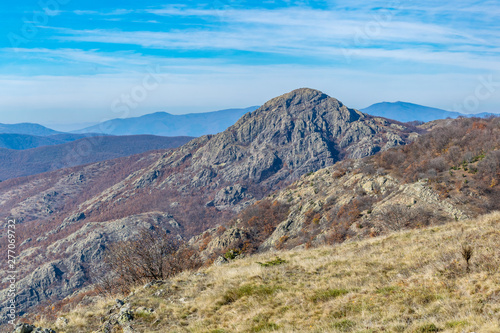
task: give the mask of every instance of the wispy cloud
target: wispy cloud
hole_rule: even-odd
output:
[[[176,111],[206,111],[222,108],[258,104],[276,95],[301,86],[317,88],[343,100],[348,106],[361,107],[383,100],[404,100],[448,109],[475,91],[478,76],[500,72],[500,7],[497,0],[457,0],[451,3],[437,3],[433,0],[412,1],[408,0],[338,0],[334,1],[271,1],[252,6],[240,1],[189,2],[164,6],[97,9],[91,6],[77,10],[66,8],[44,26],[38,26],[40,33],[16,49],[0,47],[0,110],[65,110],[78,105],[87,110],[94,110],[94,120],[121,91],[128,91],[141,77],[145,67],[151,64],[159,65],[165,75],[165,83],[146,103],[142,112],[163,110]],[[500,107],[500,96],[494,96],[484,106],[490,111]],[[11,29],[21,33],[18,24]],[[291,5],[299,2],[306,5]]]
[[[116,10],[109,11],[105,11],[85,10],[74,10],[73,13],[77,15],[89,15],[108,16],[114,16],[125,15],[129,14],[134,13],[135,10],[129,9],[114,9]]]
[[[88,10],[74,10],[73,13],[77,15],[96,15],[100,13],[98,11]]]
[[[377,11],[369,13],[358,13],[348,18],[341,12],[328,10],[289,8],[274,10],[253,9],[243,10],[232,9],[224,11],[224,15],[220,17],[220,11],[209,9],[197,9],[175,6],[170,6],[166,8],[147,11],[156,15],[212,17],[216,20],[222,20],[222,24],[206,29],[189,28],[180,30],[160,31],[145,31],[87,30],[61,29],[54,38],[64,41],[133,45],[151,49],[210,50],[234,50],[301,57],[318,57],[325,58],[348,54],[352,57],[364,59],[389,58],[396,60],[452,65],[467,68],[489,68],[499,64],[496,59],[500,55],[496,49],[500,40],[498,36],[492,37],[490,31],[479,29],[467,29],[463,30],[434,23],[401,20],[396,14],[389,11],[383,15],[393,15],[383,23]],[[489,48],[489,56],[484,57],[478,48]]]
[[[66,49],[29,48],[19,48],[15,49],[5,48],[0,50],[2,54],[10,53],[22,58],[42,60],[55,62],[64,61],[72,62],[80,64],[84,63],[95,64],[105,66],[114,67],[118,66],[122,69],[126,68],[126,65],[142,66],[150,63],[151,56],[148,61],[140,54],[132,52],[119,52],[107,53],[96,50]]]

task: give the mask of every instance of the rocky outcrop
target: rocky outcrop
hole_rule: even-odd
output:
[[[29,308],[42,302],[55,299],[61,299],[72,294],[77,290],[85,285],[89,278],[88,267],[99,270],[103,252],[109,243],[118,240],[126,240],[135,236],[141,228],[150,228],[152,224],[156,224],[159,219],[168,219],[169,215],[160,213],[149,213],[101,223],[97,222],[89,223],[82,228],[52,244],[45,249],[38,248],[39,254],[30,260],[43,262],[44,258],[51,258],[55,256],[61,258],[47,262],[39,266],[31,273],[27,270],[18,275],[23,277],[17,283],[18,292],[17,303],[19,308]],[[28,262],[24,260],[33,252],[29,249],[22,252],[18,258],[19,262]],[[0,299],[6,299],[7,290],[1,290]],[[5,306],[0,314],[4,315]]]
[[[332,175],[336,170],[327,168],[300,180],[292,191],[283,190],[275,199],[286,203],[290,200],[295,203],[291,208],[288,218],[278,225],[276,229],[268,239],[259,246],[261,250],[277,249],[278,245],[285,246],[288,241],[291,245],[309,228],[311,223],[317,223],[318,227],[312,235],[311,244],[320,245],[330,233],[339,227],[335,218],[342,209],[353,209],[348,214],[358,214],[352,220],[346,233],[352,238],[362,238],[374,233],[381,234],[406,228],[413,222],[418,220],[421,225],[431,224],[441,220],[451,221],[465,219],[470,217],[450,200],[441,198],[429,185],[426,180],[410,184],[406,184],[389,175],[372,175],[360,173],[347,173],[342,177],[335,179]],[[362,205],[358,201],[373,202],[365,210],[357,212],[358,207]],[[317,216],[318,221],[311,221],[311,216]],[[303,245],[302,241],[296,245]]]
[[[191,168],[201,169],[210,166],[217,167],[213,174],[219,174],[222,179],[228,183],[255,182],[271,187],[284,180],[297,178],[302,174],[328,166],[344,158],[360,158],[395,145],[408,143],[409,132],[407,128],[402,129],[391,127],[392,122],[385,119],[372,117],[347,107],[337,100],[316,90],[308,89],[299,89],[267,102],[257,110],[244,116],[233,126],[226,131],[215,136],[193,154]]]
[[[254,198],[251,194],[248,193],[247,189],[239,184],[235,184],[234,186],[228,186],[218,191],[215,197],[215,199],[207,203],[207,207],[214,206],[220,209],[227,209],[233,208],[244,199],[249,205],[251,203],[248,201]]]
[[[230,206],[246,206],[252,198],[261,198],[262,194],[280,188],[285,184],[297,179],[303,174],[323,168],[345,158],[361,158],[392,147],[408,143],[417,136],[411,129],[390,120],[370,116],[345,106],[339,101],[313,89],[299,89],[271,100],[255,111],[247,114],[227,130],[214,136],[204,137],[192,141],[171,155],[153,165],[135,183],[138,187],[147,184],[151,187],[160,189],[166,187],[178,188],[182,191],[204,188],[215,194],[212,200],[208,200],[208,206],[215,206],[225,210]],[[183,166],[183,172],[173,173],[169,170]],[[238,192],[237,185],[245,189],[245,196]],[[152,175],[165,175],[153,179]],[[257,192],[252,185],[258,185]]]
[[[51,329],[45,328],[36,327],[32,325],[24,323],[18,323],[12,333],[56,333],[55,331]]]
[[[442,198],[433,188],[426,179],[408,184],[389,174],[368,174],[360,172],[357,168],[335,165],[304,176],[298,181],[266,199],[290,206],[287,217],[277,223],[275,230],[261,243],[257,244],[260,251],[265,251],[288,248],[301,247],[307,245],[322,245],[331,241],[337,242],[349,239],[357,239],[404,229],[449,221],[462,220],[470,217],[464,209],[450,198]],[[237,244],[252,242],[253,236],[248,228],[238,219],[235,224],[221,234],[217,228],[210,229],[205,234],[191,239],[190,244],[201,249],[201,256],[207,258],[214,253],[223,253]]]
[[[98,333],[110,333],[115,331],[116,327],[120,327],[124,333],[130,333],[137,332],[134,328],[134,317],[139,316],[150,315],[156,311],[152,308],[143,307],[133,308],[129,302],[129,298],[128,297],[123,300],[117,299],[115,305],[111,308],[106,316],[101,318],[102,325],[100,329],[95,332]],[[148,289],[153,285],[160,285],[166,283],[162,281],[155,281],[155,284],[150,283],[144,286],[144,289]]]

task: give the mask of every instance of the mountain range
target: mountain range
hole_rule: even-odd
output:
[[[485,117],[495,115],[490,113],[468,114],[464,114],[420,105],[411,103],[401,102],[396,102],[392,103],[388,102],[383,102],[374,104],[366,108],[359,110],[365,113],[405,122],[417,121],[426,122],[441,119],[464,117]]]
[[[21,150],[53,145],[57,145],[81,139],[88,137],[97,136],[100,134],[87,133],[89,134],[72,134],[66,133],[56,134],[52,134],[44,136],[40,136],[25,134],[8,134],[2,133],[0,136],[0,148],[12,149],[15,150]]]
[[[159,112],[138,117],[122,119],[114,119],[90,127],[75,131],[72,133],[101,133],[113,135],[135,135],[146,134],[162,136],[192,136],[197,137],[209,134],[216,134],[223,131],[234,123],[245,114],[259,108],[257,106],[241,109],[232,109],[203,113],[195,113],[180,115],[175,115],[164,112]]]
[[[0,134],[25,134],[35,136],[46,136],[50,135],[61,134],[61,132],[56,131],[43,126],[38,124],[30,123],[20,123],[18,124],[0,124]]]
[[[114,119],[81,130],[73,131],[75,133],[104,133],[114,135],[132,135],[145,134],[169,136],[192,136],[197,137],[208,134],[216,134],[223,131],[234,123],[246,113],[259,108],[255,106],[250,108],[240,109],[233,109],[204,113],[197,113],[182,115],[174,115],[163,112],[159,112],[138,117],[123,119]],[[486,117],[492,115],[491,113],[465,114],[404,102],[383,102],[374,104],[359,111],[364,113],[404,122],[418,121],[425,122],[441,119],[463,117]]]
[[[193,137],[164,137],[147,135],[127,136],[90,136],[70,134],[60,134],[40,138],[50,139],[54,136],[73,139],[70,142],[55,144],[55,140],[49,142],[52,144],[30,149],[18,150],[0,148],[0,180],[4,181],[8,179],[32,175],[60,169],[72,167],[141,153],[153,150],[176,148],[190,141]],[[83,139],[73,140],[78,137],[84,137]],[[43,143],[42,139],[36,143]]]
[[[184,136],[199,137],[204,135],[220,133],[232,125],[246,113],[256,110],[257,106],[247,108],[223,110],[212,112],[175,115],[164,112],[159,112],[137,117],[121,119],[121,118],[109,120],[101,123],[71,132],[72,134],[58,132],[41,125],[28,123],[10,125],[0,124],[0,147],[12,149],[24,149],[73,141],[82,138],[82,135],[138,135],[175,136]],[[364,113],[395,120],[402,122],[409,122],[413,121],[426,122],[441,119],[463,117],[479,117],[496,116],[490,113],[470,114],[463,114],[406,102],[383,102],[374,104],[359,111]]]

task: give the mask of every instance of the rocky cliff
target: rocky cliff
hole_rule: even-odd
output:
[[[209,229],[204,234],[191,238],[190,243],[198,249],[204,258],[211,259],[230,250],[238,252],[247,250],[249,245],[261,252],[335,244],[348,240],[372,237],[409,228],[415,228],[438,224],[448,221],[463,220],[469,217],[466,207],[457,204],[454,200],[443,198],[427,180],[406,184],[399,179],[388,174],[367,174],[336,166],[332,166],[304,176],[288,187],[263,199],[288,210],[281,220],[270,221],[266,226],[273,231],[262,237],[259,230],[255,231],[247,216],[263,219],[266,212],[250,207],[253,213],[247,214],[244,210],[231,226],[222,230],[218,228]]]

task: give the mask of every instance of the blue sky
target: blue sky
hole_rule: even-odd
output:
[[[3,2],[0,6],[0,123],[35,122],[51,125],[70,123],[97,122],[118,117],[130,117],[158,111],[176,113],[199,112],[261,104],[271,98],[299,87],[309,87],[319,89],[354,108],[362,108],[377,102],[400,100],[467,113],[500,112],[500,6],[497,1],[458,0],[448,4],[425,0],[351,1],[258,1],[231,0],[168,2],[162,1],[24,0],[13,3]]]

